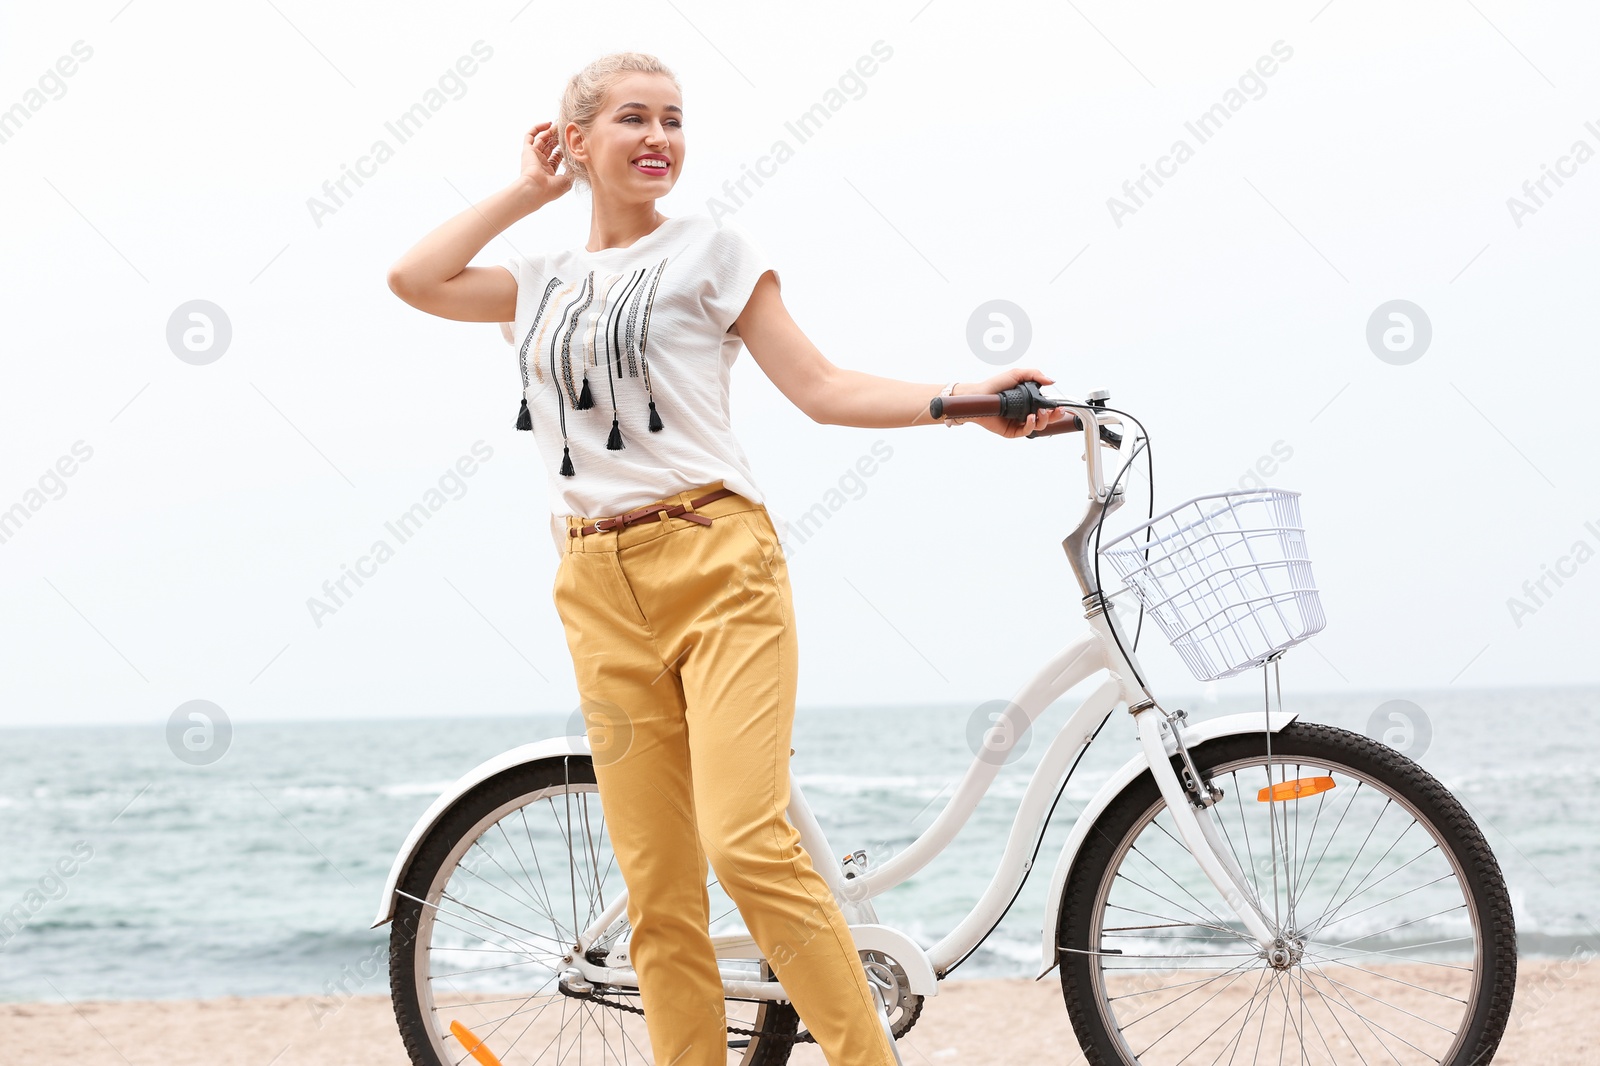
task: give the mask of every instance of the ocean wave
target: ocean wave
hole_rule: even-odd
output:
[[[454,784],[453,780],[445,781],[419,782],[404,783],[381,786],[376,790],[382,795],[395,797],[424,795],[429,796],[438,796],[449,790]]]
[[[365,787],[339,784],[326,784],[322,785],[289,785],[281,788],[278,793],[286,799],[299,801],[310,804],[343,803],[368,797],[371,791]]]
[[[793,777],[805,789],[816,789],[824,792],[853,794],[886,791],[901,795],[930,797],[942,789],[954,790],[950,778],[930,775],[863,775],[828,773],[819,774],[798,774]]]

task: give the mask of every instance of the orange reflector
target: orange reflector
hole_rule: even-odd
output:
[[[1276,802],[1290,800],[1295,800],[1330,790],[1335,787],[1335,780],[1329,776],[1318,776],[1281,782],[1259,790],[1257,799],[1261,802]]]
[[[450,1024],[450,1031],[474,1059],[483,1066],[502,1066],[500,1061],[471,1030],[458,1021],[452,1020]]]

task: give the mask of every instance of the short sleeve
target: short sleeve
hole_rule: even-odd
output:
[[[502,335],[509,344],[515,344],[517,329],[528,323],[535,309],[527,305],[534,294],[542,291],[544,271],[544,256],[531,257],[515,254],[506,259],[501,265],[510,272],[518,284],[513,322],[500,324]]]
[[[712,239],[708,267],[710,278],[710,293],[705,301],[718,333],[726,333],[735,323],[747,304],[757,282],[766,271],[772,270],[781,287],[781,279],[761,246],[743,226],[733,221],[724,221]]]

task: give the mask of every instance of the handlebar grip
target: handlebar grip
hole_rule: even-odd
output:
[[[1066,417],[1050,424],[1042,429],[1036,430],[1028,434],[1028,438],[1054,435],[1062,433],[1083,431],[1083,424],[1081,419],[1077,414],[1069,413]]]
[[[995,394],[964,394],[957,396],[938,396],[930,400],[930,413],[934,419],[994,416],[1019,422],[1040,409],[1058,407],[1058,401],[1043,395],[1036,381],[1029,380]]]
[[[1049,425],[1041,430],[1036,430],[1027,435],[1029,439],[1038,437],[1070,432],[1081,432],[1083,428],[1081,418],[1074,414],[1069,417]],[[1119,451],[1123,443],[1123,435],[1108,425],[1099,425],[1099,434],[1101,442]]]
[[[997,415],[1001,413],[1001,397],[997,394],[965,394],[956,396],[935,396],[930,402],[930,414],[935,419],[977,417]]]
[[[967,394],[935,397],[930,400],[929,411],[934,419],[994,416],[1020,421],[1036,411],[1057,406],[1059,401],[1043,396],[1035,382],[1028,381],[997,394]],[[1028,434],[1029,438],[1083,430],[1083,421],[1076,413],[1054,422],[1044,428]],[[1114,448],[1121,448],[1122,435],[1109,427],[1103,425],[1099,427],[1100,440]]]
[[[1069,432],[1081,432],[1083,428],[1082,420],[1075,414],[1048,426],[1041,430],[1035,430],[1027,435],[1029,439]],[[1099,425],[1100,440],[1111,448],[1120,450],[1123,444],[1123,435],[1108,425]]]

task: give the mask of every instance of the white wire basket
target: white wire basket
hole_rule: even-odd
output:
[[[1227,492],[1194,498],[1102,546],[1100,555],[1109,560],[1198,680],[1207,681],[1233,676],[1267,661],[1325,628],[1325,619],[1312,573],[1299,511],[1299,492],[1264,489]]]

